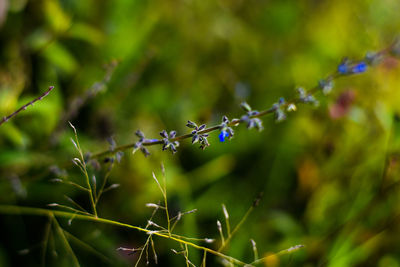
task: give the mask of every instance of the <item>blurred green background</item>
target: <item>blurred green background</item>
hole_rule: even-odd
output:
[[[241,117],[240,102],[246,101],[259,110],[270,107],[281,96],[289,99],[294,96],[296,86],[313,87],[319,80],[334,70],[343,57],[362,58],[367,51],[376,51],[389,45],[400,31],[400,2],[396,0],[298,0],[220,0],[216,1],[198,0],[118,0],[113,1],[77,0],[0,0],[0,115],[5,116],[42,93],[51,85],[56,86],[50,95],[0,127],[0,203],[43,208],[54,202],[70,205],[64,194],[89,209],[88,196],[68,186],[51,182],[53,178],[61,177],[83,182],[79,169],[68,162],[78,155],[70,141],[73,133],[66,121],[71,121],[77,129],[84,152],[96,153],[108,149],[107,137],[113,136],[118,145],[136,142],[135,131],[140,128],[148,138],[158,138],[161,130],[177,130],[179,135],[190,132],[185,126],[187,120],[216,125],[224,114],[231,118]],[[261,133],[239,126],[232,140],[220,144],[217,132],[209,137],[211,146],[204,151],[184,140],[176,153],[162,152],[159,146],[150,147],[151,158],[127,150],[120,163],[115,165],[109,180],[122,186],[105,194],[99,204],[99,216],[144,227],[152,212],[144,203],[156,203],[163,198],[150,174],[160,175],[160,163],[165,163],[168,184],[168,197],[172,214],[196,208],[197,213],[184,216],[176,231],[187,236],[217,238],[212,248],[217,249],[220,241],[216,221],[223,220],[222,203],[226,204],[233,226],[241,219],[259,191],[264,191],[265,196],[224,252],[249,263],[253,259],[250,238],[256,241],[260,256],[301,244],[306,246],[298,252],[265,262],[269,266],[400,266],[399,190],[400,168],[400,70],[397,59],[387,58],[383,63],[364,74],[342,78],[335,82],[335,90],[327,98],[319,95],[320,107],[302,106],[283,123],[275,124],[271,115],[263,119],[265,130]],[[45,217],[0,215],[0,266],[73,266],[68,252],[53,229],[47,250],[42,247],[48,221]],[[119,247],[137,247],[144,244],[147,235],[132,230],[76,220],[69,226],[66,219],[59,219],[60,226],[81,241],[71,238],[70,244],[82,266],[133,266],[138,256],[115,251]],[[180,249],[177,243],[154,238],[160,266],[184,266],[184,257],[171,253],[171,248]],[[101,169],[90,171],[101,181],[110,163],[101,161]],[[190,250],[190,260],[200,266],[202,252]],[[91,246],[113,263],[108,262],[89,250],[80,241]],[[222,265],[218,258],[209,256],[207,262],[211,266]],[[153,220],[161,224],[165,222],[160,215]]]

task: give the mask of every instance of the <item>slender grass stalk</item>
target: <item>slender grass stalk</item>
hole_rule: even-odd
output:
[[[155,248],[154,242],[152,236],[150,236],[150,242],[152,249],[154,260],[157,265],[158,263],[158,259]]]
[[[88,244],[84,242],[78,238],[67,231],[65,230],[63,230],[64,233],[67,238],[68,239],[74,242],[81,247],[95,255],[103,261],[109,264],[111,264],[112,263],[110,259],[105,256],[94,248]]]
[[[206,267],[206,258],[207,252],[205,251],[204,250],[203,255],[201,267]]]
[[[292,253],[301,249],[305,247],[304,245],[298,245],[291,247],[292,248],[285,249],[273,254],[269,254],[269,255],[260,259],[254,261],[249,265],[256,265],[264,262],[266,258],[274,255],[277,256],[281,256],[283,255]]]
[[[167,193],[166,188],[166,180],[165,173],[163,173],[163,181],[164,185],[162,186],[161,186],[153,171],[152,175],[158,186],[163,196],[164,202],[165,211],[167,219],[167,225],[168,234],[171,235],[171,222],[168,209]]]
[[[145,244],[142,248],[137,261],[136,262],[135,267],[137,267],[143,255],[143,254],[147,247],[151,237],[151,235],[149,235],[149,237],[147,239]]]
[[[186,262],[186,266],[188,267],[192,264],[191,263],[189,260],[189,253],[187,244],[184,245],[185,249],[184,255]]]
[[[86,214],[91,214],[87,212],[84,208],[71,198],[65,195],[64,197],[70,202],[74,205],[80,210]]]
[[[87,192],[89,192],[89,189],[86,188],[78,184],[71,181],[58,179],[54,179],[58,182],[64,183],[72,186],[80,190]]]
[[[249,216],[254,209],[255,207],[253,204],[247,211],[240,221],[239,222],[234,228],[231,233],[225,241],[226,242],[223,242],[221,246],[218,250],[218,252],[221,252],[230,242],[232,238],[240,228]]]
[[[101,196],[104,192],[104,189],[108,179],[111,173],[112,169],[114,165],[114,162],[112,162],[111,165],[107,171],[105,175],[101,186],[96,196],[96,190],[95,193],[96,197],[95,198],[95,206],[97,206],[97,204]]]
[[[169,235],[171,236],[171,222],[168,209],[167,192],[167,184],[165,170],[163,163],[161,166],[162,171],[163,181],[164,186],[163,190],[164,194],[163,192],[165,206],[165,210],[167,219],[167,227]]]
[[[202,238],[193,238],[179,235],[175,234],[172,234],[173,237],[176,237],[180,239],[184,239],[190,241],[197,241],[209,243],[213,243],[214,241],[214,239]]]
[[[225,259],[230,260],[236,264],[241,265],[245,265],[246,263],[217,251],[211,249],[179,238],[155,231],[150,230],[140,227],[124,223],[103,218],[92,216],[80,214],[76,214],[75,217],[76,219],[89,221],[107,224],[113,225],[125,228],[133,229],[150,234],[175,241],[181,244],[185,244],[191,247],[208,252],[209,253]],[[54,211],[45,209],[37,208],[26,207],[7,205],[0,205],[0,213],[4,214],[25,215],[48,216],[53,216],[67,218],[71,217],[74,213],[63,211]]]
[[[49,94],[54,88],[54,86],[50,86],[47,91],[46,91],[38,97],[24,105],[15,111],[11,114],[7,116],[4,116],[0,121],[0,126],[4,123],[8,121],[12,118],[17,115],[22,111],[27,109],[28,106],[33,106],[34,103],[41,100]]]
[[[49,220],[46,226],[44,236],[43,242],[42,255],[42,266],[45,267],[46,257],[47,248],[49,239],[49,236],[51,231],[52,221],[51,217],[49,217]]]
[[[85,177],[85,179],[90,199],[90,201],[92,208],[94,216],[97,217],[96,203],[94,199],[94,193],[92,187],[90,183],[89,174],[88,174],[86,162],[79,142],[77,132],[75,127],[70,123],[69,123],[74,132],[75,138],[75,143],[72,139],[74,145],[78,151],[80,156],[81,161],[75,161],[79,167],[79,164]]]
[[[69,206],[56,203],[50,203],[52,204],[48,204],[48,206],[53,207],[58,207],[73,211],[75,213],[83,214],[84,215],[93,216],[93,215],[87,212],[86,212],[79,210],[76,209]]]
[[[63,230],[58,223],[55,217],[54,218],[54,214],[50,214],[50,216],[51,216],[57,231],[61,238],[67,251],[70,255],[74,265],[79,267],[80,265],[78,260],[69,243],[65,235]]]

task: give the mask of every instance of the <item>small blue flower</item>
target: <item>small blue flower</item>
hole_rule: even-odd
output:
[[[224,130],[222,130],[219,135],[219,138],[220,142],[224,142],[226,138],[228,138],[230,136],[228,132]]]
[[[338,72],[342,74],[347,74],[348,72],[348,65],[346,62],[341,64],[338,66]]]
[[[367,69],[367,65],[366,63],[362,61],[362,62],[359,63],[354,66],[353,65],[352,72],[355,73],[362,73],[366,71]]]

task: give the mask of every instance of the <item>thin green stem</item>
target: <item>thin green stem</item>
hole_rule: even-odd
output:
[[[78,210],[69,206],[55,203],[54,205],[52,204],[47,205],[53,207],[58,207],[70,210],[74,212],[74,213],[85,214],[83,215],[93,216],[93,215],[89,213],[84,211]]]
[[[80,166],[83,173],[85,177],[87,187],[88,187],[89,192],[88,192],[90,199],[90,201],[92,208],[94,216],[97,217],[96,202],[95,202],[93,194],[94,194],[90,181],[89,175],[87,170],[87,166],[85,160],[78,138],[77,132],[75,127],[70,123],[70,125],[73,129],[75,137],[75,142],[73,142],[77,149],[79,153],[81,159]]]
[[[136,262],[135,267],[137,267],[142,257],[145,250],[147,250],[148,244],[150,240],[151,236],[150,234],[149,237],[147,239],[145,244],[141,250],[141,251],[139,255],[138,260]]]
[[[64,244],[67,251],[71,256],[71,258],[75,266],[80,266],[79,262],[68,241],[66,237],[62,228],[61,228],[53,214],[50,214],[51,217],[52,215],[52,219],[54,222],[54,226],[55,224],[56,229],[60,236]]]
[[[189,260],[188,255],[189,257],[188,247],[186,243],[185,245],[185,253],[184,254],[186,262],[186,266],[188,267],[190,266],[189,262],[190,264]]]
[[[232,238],[236,233],[242,225],[246,220],[253,210],[254,208],[254,206],[251,206],[247,211],[240,221],[239,222],[232,231],[231,233],[225,241],[218,250],[218,252],[220,252],[228,245]]]
[[[84,242],[78,238],[67,231],[65,230],[63,230],[63,231],[67,238],[71,240],[81,247],[88,251],[92,253],[105,262],[106,262],[109,264],[111,264],[112,263],[109,258],[108,258],[104,255],[88,244]]]
[[[245,262],[239,260],[232,257],[206,247],[198,245],[194,243],[184,240],[175,237],[171,235],[158,232],[120,222],[97,217],[79,214],[75,214],[76,219],[96,222],[113,225],[126,228],[133,229],[153,235],[172,240],[184,245],[187,245],[197,249],[205,251],[209,253],[228,260],[234,263],[242,266],[246,264]],[[58,211],[53,211],[39,208],[23,207],[8,205],[0,205],[0,213],[5,214],[24,215],[51,216],[69,218],[74,214],[70,212]]]
[[[84,173],[86,180],[87,185],[89,189],[89,191],[90,201],[92,206],[93,212],[95,217],[97,217],[97,213],[96,206],[93,195],[93,191],[91,186],[89,176],[86,167],[86,163],[82,163],[84,164]]]
[[[108,179],[111,173],[112,169],[114,165],[114,163],[111,163],[111,165],[107,171],[107,173],[106,173],[101,186],[98,193],[97,192],[97,196],[95,200],[95,206],[96,206],[101,196],[104,192],[104,189]]]
[[[163,194],[164,200],[165,209],[167,220],[167,227],[168,233],[171,237],[171,222],[168,209],[167,193],[166,184],[166,178],[165,174],[163,174],[164,186]]]
[[[291,247],[287,249],[282,250],[278,252],[271,254],[260,259],[254,261],[249,264],[251,265],[256,265],[264,262],[267,257],[276,256],[280,256],[292,253],[301,249],[304,248],[304,245],[297,245],[292,247]]]
[[[78,184],[71,181],[66,180],[62,180],[62,183],[68,184],[73,186],[83,191],[89,192],[89,189],[86,188]]]
[[[42,266],[44,267],[45,265],[46,259],[46,255],[48,243],[51,227],[52,221],[52,217],[49,217],[49,220],[46,226],[44,237],[43,243],[42,258]]]
[[[154,260],[157,265],[158,263],[158,258],[156,253],[155,246],[152,236],[150,236],[150,242],[152,249]]]
[[[206,251],[202,252],[204,253],[203,256],[201,267],[206,267],[206,258],[207,252]]]

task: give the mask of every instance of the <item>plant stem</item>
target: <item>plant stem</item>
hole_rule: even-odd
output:
[[[121,151],[133,148],[136,143],[129,143],[131,144],[122,145],[117,147],[112,151],[109,150],[97,153],[92,155],[91,158],[99,158]],[[266,109],[259,112],[255,115],[248,117],[251,118],[257,118],[262,117],[269,114],[272,114],[277,110],[273,107]],[[394,45],[394,43],[388,47],[382,50],[377,52],[376,55],[383,57],[390,55],[392,49]],[[149,146],[163,144],[163,140],[158,139],[154,140],[149,140],[142,143],[143,146]],[[342,74],[336,71],[326,77],[325,80],[332,81],[340,77],[345,76],[345,74]],[[221,129],[221,125],[216,125],[198,132],[198,134],[203,134],[215,131]],[[194,135],[190,133],[179,136],[170,139],[171,142],[175,141],[179,141],[185,139],[190,138]],[[300,98],[293,98],[282,106],[283,108],[287,108],[289,105],[302,103]],[[316,86],[308,90],[307,95],[314,95],[320,91],[320,86],[316,84]],[[227,126],[237,126],[243,122],[241,119],[234,119],[229,122]],[[359,60],[360,63],[364,60]]]
[[[188,241],[180,239],[169,234],[165,234],[139,227],[120,222],[102,218],[91,216],[79,214],[75,214],[76,219],[91,221],[114,225],[127,228],[133,229],[153,235],[176,241],[184,245],[187,245],[192,247],[212,254],[228,260],[233,262],[239,265],[246,265],[246,263],[222,253],[203,246],[198,245]],[[8,205],[0,205],[0,213],[5,214],[25,215],[50,216],[62,217],[66,218],[70,218],[74,213],[62,211],[55,211],[44,209],[39,208],[23,207]]]
[[[232,238],[236,233],[242,225],[246,220],[252,211],[253,211],[254,207],[255,206],[251,206],[247,211],[240,221],[239,222],[232,231],[231,233],[225,241],[226,242],[223,242],[221,246],[218,250],[218,252],[221,252],[231,240]]]
[[[54,88],[54,86],[50,86],[48,89],[48,90],[38,97],[24,105],[17,110],[15,111],[11,114],[7,116],[4,116],[0,121],[0,126],[4,123],[8,121],[10,119],[15,116],[22,111],[27,109],[27,107],[31,105],[31,106],[36,102],[41,100],[49,94]]]

